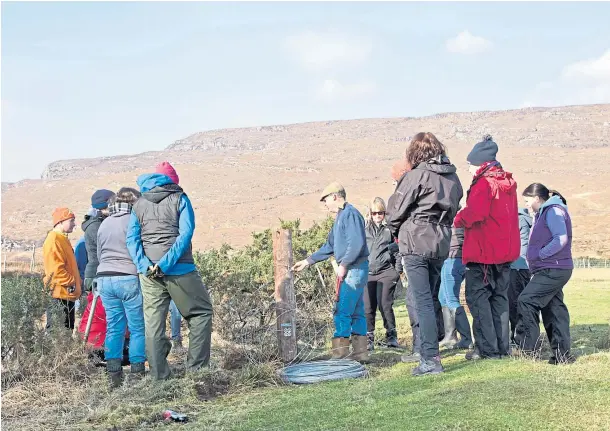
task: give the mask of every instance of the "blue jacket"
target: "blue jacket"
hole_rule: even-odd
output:
[[[86,267],[88,262],[88,258],[85,245],[85,238],[83,235],[77,242],[74,248],[74,251],[77,263],[78,270],[82,281],[86,278],[84,276]]]
[[[529,267],[526,259],[529,242],[530,231],[533,223],[533,219],[526,208],[519,208],[518,214],[520,235],[520,255],[518,259],[511,264],[511,269],[520,270],[525,270],[529,269]]]
[[[308,262],[311,264],[325,260],[334,255],[337,263],[344,266],[348,269],[361,263],[368,260],[369,252],[367,245],[364,220],[361,214],[351,205],[346,203],[343,209],[339,211],[332,228],[328,236],[327,242],[317,251],[308,258]]]
[[[176,263],[188,247],[191,242],[195,227],[195,218],[193,209],[191,203],[186,194],[182,194],[179,209],[179,234],[174,243],[170,249],[157,264],[163,273],[167,275],[183,275],[197,270],[193,263]],[[126,242],[128,250],[139,273],[145,274],[150,266],[154,265],[152,261],[144,254],[141,238],[141,227],[136,214],[132,211],[127,229],[127,233]],[[140,192],[144,193],[156,187],[171,184],[172,180],[163,174],[145,174],[138,177],[137,183],[140,188]]]

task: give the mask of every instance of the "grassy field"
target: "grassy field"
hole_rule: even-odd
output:
[[[70,387],[59,388],[57,381],[25,382],[3,392],[2,429],[141,429],[167,426],[159,415],[167,407],[189,415],[190,422],[180,427],[187,429],[234,430],[363,430],[368,429],[391,430],[606,430],[610,429],[610,272],[602,270],[578,270],[565,290],[566,302],[571,314],[573,347],[579,357],[575,365],[551,366],[545,362],[522,359],[471,362],[465,361],[463,354],[445,353],[443,361],[446,371],[443,375],[414,378],[409,374],[414,364],[400,364],[398,354],[379,350],[370,366],[370,378],[304,386],[284,386],[275,377],[276,366],[270,365],[251,367],[232,374],[219,370],[184,376],[159,383],[143,381],[109,392],[102,372],[95,373],[87,382],[73,382]],[[401,300],[396,308],[403,344],[409,342],[408,319]],[[221,393],[230,382],[227,394],[214,398],[215,389]]]

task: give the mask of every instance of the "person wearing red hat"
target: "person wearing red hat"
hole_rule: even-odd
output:
[[[180,354],[184,352],[184,348],[182,342],[181,327],[182,321],[182,317],[174,301],[170,300],[170,325],[172,345],[172,352],[175,354]],[[165,161],[160,163],[156,167],[155,172],[167,176],[174,184],[179,185],[179,177],[174,167],[169,162]]]
[[[53,213],[53,228],[48,234],[43,245],[43,258],[45,275],[43,282],[52,292],[52,297],[61,304],[65,317],[65,328],[74,329],[75,317],[75,301],[81,296],[81,280],[74,252],[67,236],[75,229],[75,214],[67,208],[56,208]],[[50,314],[47,312],[47,328],[51,324]]]

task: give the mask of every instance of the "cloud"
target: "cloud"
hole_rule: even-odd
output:
[[[376,92],[376,83],[372,81],[365,81],[349,84],[345,84],[333,79],[326,79],[316,90],[316,98],[321,101],[331,103],[339,100],[344,101],[349,101],[366,96],[368,96]]]
[[[302,33],[290,36],[285,41],[285,48],[293,58],[307,69],[314,72],[324,71],[334,69],[341,66],[359,64],[365,63],[370,57],[372,50],[372,42],[368,39],[354,36],[335,31],[321,32],[307,31]]]
[[[492,42],[482,37],[472,35],[468,30],[464,30],[455,37],[451,38],[446,41],[446,47],[449,52],[453,53],[469,55],[476,55],[487,51],[491,49],[493,45]]]
[[[599,57],[579,61],[566,65],[556,79],[538,84],[522,106],[554,106],[582,104],[610,103],[610,48]]]

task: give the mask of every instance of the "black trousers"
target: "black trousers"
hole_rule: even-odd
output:
[[[72,301],[60,299],[54,299],[54,303],[55,302],[61,305],[64,315],[64,326],[68,329],[74,329],[75,323],[75,301]],[[51,314],[48,309],[46,314],[47,318],[46,329],[50,328],[52,321]]]
[[[515,332],[518,318],[517,303],[518,298],[529,282],[531,277],[530,271],[526,269],[521,270],[511,269],[510,272],[510,281],[508,293],[509,307],[510,335],[510,339],[514,342]]]
[[[432,294],[433,294],[433,300],[436,320],[437,326],[438,338],[440,342],[444,337],[445,330],[444,327],[444,320],[442,312],[442,306],[439,299],[439,295],[441,283],[441,277],[439,276],[437,282],[434,287]]]
[[[368,279],[367,288],[364,293],[364,300],[365,312],[367,323],[367,332],[374,332],[375,328],[375,322],[377,307],[380,310],[387,337],[396,337],[396,325],[393,307],[394,294],[399,276],[395,269],[390,269],[375,275],[369,275]]]
[[[436,288],[443,262],[441,259],[432,259],[415,255],[407,255],[403,257],[403,267],[407,275],[408,280],[407,297],[407,303],[412,299],[412,306],[415,310],[414,316],[416,319],[418,328],[413,328],[413,321],[411,321],[412,325],[414,340],[414,350],[415,344],[416,330],[419,334],[420,353],[423,359],[429,360],[439,355],[438,332],[436,315],[434,307],[433,292]],[[408,304],[407,305],[410,318],[411,316],[411,311]]]
[[[496,357],[509,354],[509,318],[508,289],[510,282],[510,263],[503,264],[487,265],[476,263],[469,263],[466,268],[465,278],[466,282],[466,298],[473,320],[473,332],[476,344],[482,357]]]
[[[530,281],[518,298],[518,321],[515,336],[515,341],[523,350],[530,351],[535,350],[539,342],[540,333],[538,315],[540,311],[553,354],[557,359],[569,353],[571,344],[570,333],[570,319],[568,310],[563,299],[563,288],[571,278],[572,270],[560,269],[545,269],[535,273]]]

